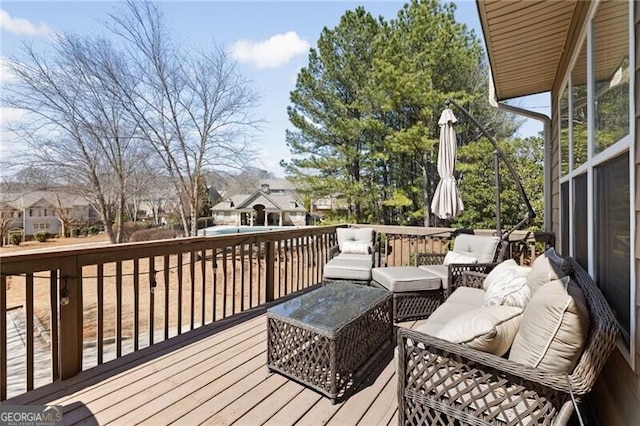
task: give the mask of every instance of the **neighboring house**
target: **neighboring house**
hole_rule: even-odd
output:
[[[229,225],[238,226],[242,225],[255,226],[301,226],[306,224],[307,212],[291,184],[283,179],[263,181],[260,189],[250,194],[237,194],[227,198],[212,207],[212,215],[216,225]],[[275,185],[273,190],[271,184]]]
[[[311,201],[312,213],[313,213],[321,217],[328,213],[337,213],[339,212],[344,213],[348,212],[349,207],[347,202],[343,199],[332,196],[327,197],[317,198]]]
[[[31,236],[40,231],[45,231],[52,235],[60,234],[62,225],[61,219],[65,219],[75,224],[84,226],[95,224],[99,218],[97,213],[87,201],[80,197],[44,191],[31,191],[23,194],[17,193],[6,193],[0,194],[0,207],[3,217],[13,217],[13,221],[9,226],[9,230],[19,230],[27,236]]]
[[[640,214],[640,199],[636,191],[640,169],[638,133],[640,91],[637,86],[639,73],[640,6],[638,2],[612,0],[608,1],[508,2],[478,0],[477,5],[486,43],[497,101],[545,92],[551,93],[551,119],[546,127],[545,176],[545,227],[558,236],[558,248],[563,254],[572,256],[590,272],[616,314],[622,333],[617,349],[609,359],[589,400],[601,425],[637,425],[640,418],[640,351],[638,279],[640,232],[636,224]]]

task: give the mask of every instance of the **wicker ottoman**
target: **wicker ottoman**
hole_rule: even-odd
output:
[[[372,286],[389,290],[393,295],[393,316],[394,322],[422,319],[427,317],[443,302],[443,294],[441,278],[436,275],[417,267],[411,266],[375,268],[372,271]]]
[[[269,370],[281,373],[329,397],[334,404],[353,392],[373,368],[377,367],[381,359],[391,354],[393,335],[393,327],[391,313],[391,295],[387,291],[350,283],[337,283],[311,291],[267,310],[268,355],[267,364]]]

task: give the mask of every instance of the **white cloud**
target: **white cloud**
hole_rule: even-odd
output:
[[[42,22],[35,24],[26,19],[13,17],[4,9],[0,9],[0,30],[20,35],[49,35],[52,31],[47,25]]]
[[[295,56],[301,54],[306,53],[311,45],[305,40],[299,37],[295,31],[290,31],[283,34],[278,34],[273,36],[266,40],[257,42],[245,40],[238,41],[231,46],[231,51],[234,58],[240,62],[245,63],[251,63],[260,68],[276,68],[286,64]]]

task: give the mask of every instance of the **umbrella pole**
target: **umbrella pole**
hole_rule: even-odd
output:
[[[445,102],[446,105],[453,104],[457,108],[476,125],[492,144],[497,155],[503,160],[516,184],[520,195],[526,205],[528,212],[526,217],[503,235],[499,234],[503,240],[506,240],[512,232],[527,224],[537,216],[531,205],[518,174],[506,155],[499,147],[496,141],[476,119],[464,108],[452,99],[447,99]],[[496,188],[498,194],[499,192],[499,181],[496,180],[497,183]],[[498,170],[496,165],[496,179],[498,179]],[[501,227],[498,223],[498,229]]]
[[[495,189],[496,211],[496,236],[502,236],[501,227],[501,202],[500,200],[501,184],[499,172],[499,157],[498,152],[494,150],[493,154],[494,160],[494,167]]]

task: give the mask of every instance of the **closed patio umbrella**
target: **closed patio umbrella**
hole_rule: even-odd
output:
[[[451,109],[447,108],[442,113],[438,123],[440,127],[439,152],[438,157],[437,168],[440,179],[435,191],[431,206],[431,211],[437,216],[442,219],[452,219],[458,216],[464,210],[464,205],[462,200],[459,195],[454,175],[457,148],[456,143],[456,133],[452,125],[458,121]]]

